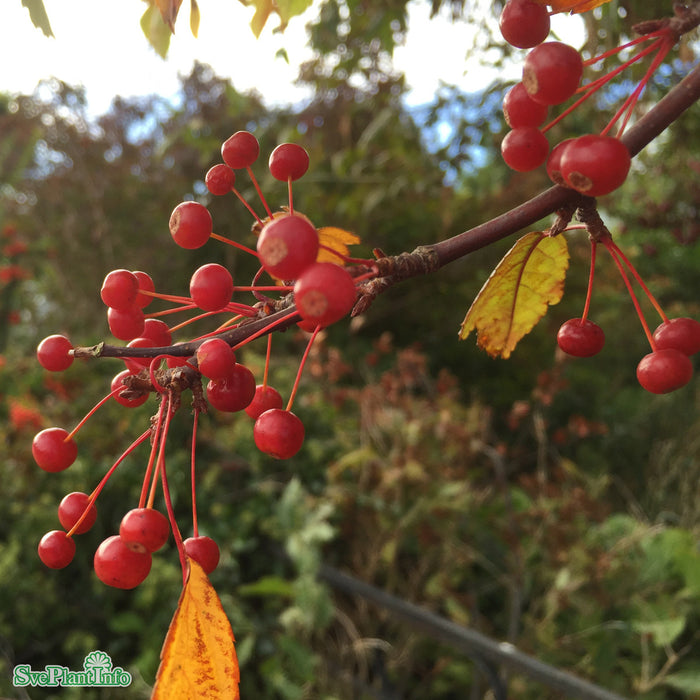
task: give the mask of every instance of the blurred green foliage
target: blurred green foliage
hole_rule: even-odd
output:
[[[327,330],[312,350],[295,406],[308,432],[303,452],[287,462],[276,462],[255,451],[248,417],[212,413],[202,419],[197,440],[199,528],[221,544],[222,562],[211,577],[233,625],[242,672],[242,698],[486,697],[487,683],[471,660],[432,642],[358,600],[335,595],[315,578],[323,560],[420,605],[628,696],[654,700],[698,697],[700,681],[697,663],[700,601],[698,388],[694,384],[675,394],[652,398],[637,385],[633,371],[647,343],[611,260],[600,256],[591,316],[606,329],[608,343],[599,357],[575,362],[555,352],[554,334],[561,321],[581,313],[588,275],[589,244],[576,232],[569,237],[572,260],[565,296],[507,361],[494,361],[455,337],[465,311],[509,242],[478,252],[427,278],[408,281],[379,298],[363,318]],[[301,142],[311,154],[311,169],[295,187],[295,206],[319,225],[337,225],[361,235],[360,255],[380,246],[389,255],[443,239],[510,208],[549,185],[542,174],[514,175],[499,161],[498,142],[506,128],[498,111],[505,84],[471,95],[445,85],[432,103],[411,111],[402,103],[403,81],[389,61],[406,28],[406,1],[381,8],[352,1],[326,1],[309,35],[317,56],[299,76],[316,87],[316,98],[296,108],[268,108],[259,96],[242,94],[202,64],[184,77],[178,101],[116,99],[109,113],[90,120],[83,91],[53,79],[29,95],[0,98],[0,220],[3,268],[16,267],[0,285],[0,430],[5,450],[0,466],[0,695],[19,698],[146,698],[155,675],[160,647],[178,599],[182,577],[173,543],[155,556],[152,575],[133,593],[107,589],[92,574],[91,553],[137,502],[147,450],[144,445],[123,463],[98,500],[98,524],[79,539],[76,559],[65,571],[47,571],[36,558],[36,542],[57,524],[56,505],[69,490],[91,491],[109,466],[146,427],[154,405],[128,410],[109,403],[79,433],[79,459],[65,474],[44,474],[30,460],[31,437],[42,426],[72,426],[106,392],[119,361],[77,362],[61,376],[45,373],[34,361],[34,346],[49,333],[66,332],[76,343],[91,345],[109,335],[98,291],[104,274],[116,267],[148,270],[160,290],[184,295],[191,271],[204,262],[221,262],[244,284],[256,271],[249,259],[214,240],[198,251],[178,250],[169,239],[168,214],[182,198],[197,198],[211,209],[217,233],[250,243],[251,216],[232,198],[212,198],[202,182],[224,139],[237,129],[253,129],[265,155],[283,140]],[[641,155],[626,186],[600,203],[610,228],[671,315],[699,315],[697,270],[700,264],[698,120],[690,114]],[[80,666],[86,653],[102,648],[136,679],[128,691],[12,689],[10,671],[17,664]],[[190,534],[189,472],[190,418],[183,409],[170,430],[167,470],[182,534]],[[664,13],[665,3],[612,3],[592,15],[588,41],[604,44],[626,34],[624,13]],[[274,337],[271,382],[287,396],[308,337],[292,330]],[[499,4],[433,1],[433,9],[477,18],[492,29]],[[602,102],[576,114],[566,127],[576,134],[604,121]],[[518,699],[557,697],[524,677],[512,677],[509,692]],[[256,166],[263,191],[271,203],[285,202],[285,188]],[[243,350],[239,356],[260,377],[265,359],[264,341]],[[647,92],[650,101],[678,80],[685,67],[675,63]],[[259,200],[243,175],[236,184],[251,203]]]

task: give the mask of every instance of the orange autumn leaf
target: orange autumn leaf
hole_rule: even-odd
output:
[[[562,12],[566,12],[570,11],[576,13],[581,13],[590,10],[607,3],[611,0],[535,0],[539,5],[549,5],[554,13]]]
[[[164,23],[169,27],[173,33],[176,20],[183,0],[154,0],[159,10]]]
[[[318,229],[319,241],[322,247],[319,251],[317,258],[317,262],[326,261],[341,264],[344,262],[342,256],[349,256],[349,245],[359,244],[360,239],[357,235],[336,227],[323,227]]]
[[[541,232],[530,232],[518,240],[494,270],[476,297],[465,317],[459,333],[460,339],[465,339],[473,330],[477,330],[477,344],[493,357],[508,358],[522,337],[526,335],[546,313],[548,306],[559,302],[563,294],[565,276],[570,261],[565,236],[550,237]]]
[[[164,643],[161,653],[161,659],[151,700],[239,700],[239,669],[234,644],[234,636],[220,600],[203,569],[197,562],[188,559],[189,573]]]

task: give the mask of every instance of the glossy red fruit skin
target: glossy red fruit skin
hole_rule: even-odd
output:
[[[205,184],[210,193],[216,196],[221,196],[232,191],[235,181],[235,173],[227,164],[218,164],[211,167],[205,175]]]
[[[172,336],[168,326],[164,321],[154,318],[146,318],[144,322],[144,327],[141,337],[150,338],[153,342],[155,347],[166,347],[171,345],[172,341]]]
[[[266,272],[277,279],[284,280],[296,280],[304,270],[316,260],[319,248],[319,239],[317,230],[307,218],[299,214],[288,214],[275,217],[264,226],[257,240],[256,246],[260,257],[260,261]]]
[[[143,369],[148,368],[151,362],[152,358],[142,358],[138,357],[128,358],[124,358],[125,365],[128,371],[134,374],[138,374]],[[141,336],[130,340],[127,344],[127,348],[151,348],[156,347],[156,343],[150,338]]]
[[[162,513],[152,508],[136,508],[127,512],[121,520],[119,534],[122,540],[130,550],[141,553],[158,551],[167,541],[170,531],[170,524],[168,518]]]
[[[41,539],[37,548],[40,559],[48,568],[57,569],[65,568],[73,559],[76,549],[76,545],[74,539],[66,536],[67,532],[60,530],[54,530],[45,534]]]
[[[527,56],[523,64],[523,76],[522,81],[528,93],[533,100],[545,105],[554,105],[563,103],[574,94],[580,83],[583,67],[582,59],[578,51],[569,45],[558,42],[547,42],[534,47]]]
[[[207,400],[215,409],[226,412],[235,412],[245,409],[252,401],[255,395],[256,387],[255,377],[249,369],[237,362],[228,376],[220,380],[210,380],[207,385]]]
[[[251,402],[245,409],[246,414],[253,419],[257,419],[264,411],[274,408],[282,409],[283,403],[283,399],[277,390],[270,386],[257,385],[255,395]]]
[[[355,304],[357,293],[353,279],[349,272],[344,268],[329,262],[317,262],[308,267],[297,280],[294,286],[294,297],[297,308],[303,320],[315,323],[323,327],[328,326],[346,316],[351,310]]]
[[[228,270],[223,266],[216,263],[210,263],[202,266],[193,273],[189,284],[190,295],[197,306],[204,311],[218,311],[223,309],[231,300],[234,288],[233,278]]]
[[[561,160],[566,148],[576,139],[570,138],[559,143],[552,148],[546,160],[546,172],[552,182],[560,186],[569,187],[561,171]]]
[[[110,272],[105,276],[100,293],[103,303],[109,307],[121,310],[128,309],[135,305],[139,289],[139,282],[137,277],[130,271],[123,269],[118,269]]]
[[[563,152],[560,163],[562,175],[568,186],[583,194],[593,197],[602,196],[615,190],[624,183],[631,165],[631,157],[627,148],[618,138],[598,135],[586,135],[574,139]]]
[[[112,535],[102,542],[97,549],[94,556],[94,569],[98,578],[107,585],[122,589],[133,589],[146,579],[151,568],[152,558],[150,552],[136,552],[129,548],[119,535]]]
[[[213,226],[212,218],[208,210],[202,204],[192,201],[185,201],[176,206],[171,215],[169,222],[169,227],[171,235],[176,244],[185,249],[195,249],[203,246],[209,240]]]
[[[107,312],[108,325],[113,336],[118,339],[125,341],[129,341],[141,336],[145,327],[145,319],[143,311],[137,307],[126,310],[118,310],[110,307]]]
[[[590,357],[599,353],[603,348],[605,341],[604,331],[595,323],[587,319],[583,321],[578,318],[566,321],[560,328],[557,335],[557,342],[561,350],[570,355],[577,357]]]
[[[120,404],[128,408],[134,408],[144,404],[149,399],[149,393],[147,392],[141,396],[132,399],[123,397],[118,394],[113,394],[113,398]],[[116,375],[112,380],[110,389],[113,393],[118,387],[122,386],[124,391],[128,388],[123,383],[123,379],[128,376],[132,376],[132,372],[130,370],[126,369]]]
[[[263,452],[277,459],[287,459],[297,454],[303,445],[305,432],[302,421],[290,411],[274,408],[266,411],[259,416],[254,425],[253,435],[256,446]]]
[[[653,335],[657,350],[671,348],[676,349],[689,356],[693,355],[700,352],[700,322],[692,318],[684,317],[676,317],[668,320],[657,327]]]
[[[39,467],[48,472],[58,472],[68,468],[74,462],[78,452],[77,445],[73,439],[66,441],[68,433],[64,428],[52,427],[43,430],[36,434],[32,443],[32,454]]]
[[[231,348],[223,339],[217,338],[211,338],[206,340],[197,348],[196,357],[199,370],[206,378],[216,380],[224,378],[230,374],[236,362],[235,354]]]
[[[538,103],[531,99],[526,90],[522,82],[519,82],[508,91],[505,96],[503,102],[503,110],[505,121],[511,129],[522,127],[538,127],[542,125],[546,119],[549,111],[547,106]]]
[[[63,371],[72,365],[74,357],[68,353],[74,348],[69,339],[63,335],[55,334],[44,338],[39,344],[37,348],[37,358],[40,365],[46,370],[56,372]]]
[[[680,351],[672,348],[667,349],[657,350],[644,356],[638,365],[636,372],[637,378],[641,386],[648,391],[655,394],[663,394],[671,392],[684,386],[691,380],[693,372],[693,364],[687,355]]]
[[[77,521],[80,519],[87,508],[87,514],[79,526],[74,532],[74,534],[82,534],[90,530],[97,518],[97,511],[94,503],[88,507],[90,497],[86,494],[82,492],[73,492],[65,495],[58,507],[58,518],[63,528],[67,531],[71,530]]]
[[[309,165],[309,156],[306,150],[297,144],[291,143],[285,143],[277,146],[273,151],[269,159],[269,168],[270,172],[274,178],[281,181],[296,180],[302,177],[308,169]]]
[[[250,166],[257,160],[259,153],[259,144],[256,138],[252,133],[245,131],[237,131],[222,144],[221,151],[223,162],[233,169],[242,169]]]
[[[207,575],[213,572],[218,565],[220,558],[220,551],[218,546],[212,538],[205,536],[189,537],[183,543],[186,555],[200,564]]]
[[[538,129],[534,127],[518,127],[507,133],[501,144],[501,152],[504,160],[511,169],[520,172],[532,171],[545,163],[549,150],[549,146],[546,136]]]
[[[137,278],[140,292],[137,295],[135,302],[140,308],[144,308],[152,302],[154,297],[143,293],[141,290],[145,291],[154,292],[155,290],[155,285],[152,279],[148,273],[138,270],[132,272]]]
[[[503,38],[510,44],[517,48],[532,48],[543,42],[548,36],[550,29],[550,18],[546,7],[529,0],[508,0],[505,5],[500,16],[499,25]]]

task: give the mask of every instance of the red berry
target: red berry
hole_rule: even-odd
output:
[[[45,534],[41,539],[38,546],[38,554],[42,562],[48,567],[54,569],[60,569],[66,567],[73,559],[76,549],[75,542],[72,537],[68,537],[66,532],[61,530],[54,530]]]
[[[183,542],[186,555],[201,565],[205,573],[209,574],[215,570],[219,562],[220,556],[220,551],[218,546],[212,538],[205,536],[189,537]]]
[[[109,537],[100,544],[94,555],[94,569],[98,578],[107,585],[123,589],[132,589],[144,581],[150,571],[152,560],[150,552],[137,552],[129,548],[119,535],[114,535]]]
[[[653,336],[657,350],[669,348],[673,348],[680,351],[689,356],[693,355],[700,351],[700,323],[694,319],[685,317],[679,317],[670,319],[658,326],[654,332]]]
[[[37,357],[39,364],[47,370],[56,372],[65,370],[73,363],[73,357],[69,352],[74,348],[68,338],[62,335],[52,335],[43,339],[39,344],[37,348]]]
[[[229,345],[223,340],[219,338],[211,338],[203,342],[198,348],[196,352],[196,357],[199,370],[204,376],[210,379],[222,379],[228,376],[236,363],[235,354]]]
[[[150,275],[142,271],[133,271],[134,276],[137,278],[140,292],[136,296],[135,304],[141,308],[144,308],[152,302],[154,297],[143,293],[143,291],[151,292],[155,292],[155,285]]]
[[[143,369],[149,367],[152,358],[123,358],[126,366],[127,370],[133,374],[138,374]],[[152,339],[144,337],[138,337],[128,342],[126,347],[133,348],[150,348],[155,347],[155,343]]]
[[[113,394],[113,398],[120,404],[126,407],[131,408],[137,407],[145,403],[149,397],[149,393],[147,392],[135,398],[128,398],[124,397],[119,394]],[[123,379],[128,376],[133,376],[133,374],[130,370],[126,369],[116,375],[112,380],[110,389],[113,393],[118,387],[122,387],[124,391],[128,388],[123,384]]]
[[[217,164],[208,170],[205,176],[205,184],[210,193],[220,196],[231,192],[235,182],[235,173],[228,165],[222,164]]]
[[[546,162],[546,170],[549,177],[555,184],[568,187],[568,186],[561,172],[561,160],[565,150],[575,139],[571,138],[572,139],[566,139],[553,147],[548,156]]]
[[[245,409],[246,414],[255,420],[264,412],[273,408],[282,408],[283,404],[283,399],[277,390],[270,386],[257,385],[255,395],[251,403]]]
[[[618,138],[598,135],[586,135],[577,138],[567,145],[561,156],[561,173],[568,185],[583,194],[594,197],[609,194],[625,182],[631,163],[631,159],[628,149]]]
[[[58,507],[58,518],[63,528],[67,531],[71,530],[87,509],[87,513],[74,534],[82,534],[88,531],[95,523],[97,516],[97,511],[95,505],[90,503],[90,497],[86,494],[82,492],[73,492],[66,495],[61,501]]]
[[[518,48],[531,48],[538,45],[546,39],[550,30],[550,18],[546,7],[531,0],[508,0],[505,5],[500,16],[499,24],[502,36],[511,45]]]
[[[303,271],[316,260],[319,248],[319,239],[317,230],[305,216],[298,214],[287,214],[273,218],[264,226],[257,240],[257,248],[262,266],[272,276],[281,280],[292,280],[298,278]]]
[[[327,326],[346,316],[354,306],[357,293],[353,278],[345,268],[330,262],[318,262],[308,267],[295,283],[294,288],[294,297],[297,309],[303,319],[321,326]]]
[[[170,524],[168,518],[159,511],[147,507],[132,509],[125,514],[120,523],[119,535],[126,546],[133,551],[141,553],[146,552],[154,552],[160,549],[167,541],[170,531]]]
[[[652,352],[643,357],[637,368],[637,378],[641,386],[648,391],[655,394],[663,394],[671,392],[686,385],[691,380],[693,372],[692,362],[686,354],[672,347]]]
[[[148,338],[153,341],[153,347],[166,347],[171,345],[172,341],[172,337],[168,325],[162,320],[154,318],[145,318],[144,327],[141,337]]]
[[[548,113],[548,107],[534,101],[527,92],[521,81],[511,88],[506,94],[503,101],[503,111],[506,122],[511,129],[522,127],[537,127],[543,124],[547,117]]]
[[[209,381],[207,385],[207,398],[210,404],[218,410],[228,412],[235,412],[245,409],[251,402],[255,396],[256,386],[255,378],[250,369],[238,363],[233,366],[229,375],[222,379]]]
[[[501,152],[504,160],[509,167],[516,171],[523,172],[534,170],[545,162],[549,150],[549,146],[546,136],[538,129],[534,127],[519,127],[510,131],[504,138],[501,144]]]
[[[569,45],[558,42],[547,42],[537,46],[530,51],[523,64],[523,76],[522,80],[529,95],[534,101],[547,105],[554,105],[562,103],[574,94],[578,87],[582,76],[583,65],[581,57],[578,51]]]
[[[170,232],[175,242],[181,247],[187,249],[195,249],[204,245],[209,239],[212,232],[213,224],[209,211],[202,205],[193,201],[186,201],[178,205],[172,212],[169,223]]]
[[[290,143],[284,143],[275,148],[269,158],[269,168],[270,172],[274,178],[281,181],[296,180],[303,176],[309,168],[309,156],[306,150],[302,147],[296,144]]]
[[[605,342],[605,336],[603,331],[598,325],[587,319],[574,318],[567,321],[560,327],[557,336],[557,342],[561,350],[574,357],[590,357],[601,351]]]
[[[259,154],[259,144],[255,136],[249,132],[245,131],[240,131],[235,133],[224,142],[221,149],[222,158],[229,167],[235,169],[240,169],[248,167],[255,162]]]
[[[113,336],[121,340],[128,341],[141,336],[144,330],[145,324],[145,319],[143,311],[137,307],[126,310],[118,310],[110,307],[107,312],[108,325]]]
[[[303,423],[294,413],[278,408],[274,408],[266,411],[259,416],[254,425],[253,435],[256,446],[263,452],[278,459],[286,459],[295,455],[302,447],[305,433]]]
[[[234,286],[231,274],[225,267],[216,263],[209,263],[197,269],[192,276],[190,282],[190,295],[197,306],[204,311],[221,311],[231,300]]]
[[[135,305],[139,288],[139,280],[132,272],[124,269],[118,269],[108,273],[104,279],[100,293],[102,300],[108,307],[121,310],[127,310]]]
[[[72,438],[66,440],[69,434],[66,430],[58,427],[51,427],[43,430],[36,434],[32,443],[32,455],[39,467],[48,472],[58,472],[66,469],[75,461],[78,451],[77,445]]]

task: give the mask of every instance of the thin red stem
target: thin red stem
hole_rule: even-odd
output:
[[[632,39],[628,42],[582,62],[584,66],[589,66],[599,62],[604,59],[621,52],[630,47],[664,34],[668,34],[667,30],[663,29]]]
[[[125,388],[121,385],[102,398],[80,421],[64,439],[64,442],[66,442],[74,438],[74,437],[85,424],[98,410],[114,396],[120,393]]]
[[[270,208],[265,198],[262,193],[261,189],[255,176],[250,166],[248,165],[246,169],[254,186],[259,197],[267,213],[270,218],[273,216]]]
[[[289,210],[290,214],[294,214],[293,204],[292,183],[292,179],[290,175],[287,182],[288,184],[288,194]]]
[[[263,223],[261,219],[252,207],[247,201],[243,195],[234,187],[232,190],[233,192],[253,216],[258,223],[262,225]]]
[[[250,248],[239,243],[233,240],[217,234],[211,233],[211,237],[219,241],[237,248],[247,253],[259,258],[259,254],[255,251]]]
[[[584,323],[588,316],[592,296],[592,292],[595,269],[597,242],[593,238],[591,241],[591,255],[590,268],[587,292],[581,319]]]
[[[289,318],[298,312],[294,310],[291,312],[275,320],[275,321],[253,333],[251,335],[240,342],[231,347],[235,351],[255,339],[270,332],[275,327],[289,321]]]
[[[291,411],[292,406],[299,386],[304,366],[309,354],[311,348],[321,328],[320,324],[314,330],[308,342],[304,353],[301,359],[299,367],[291,393],[286,408],[287,411]]]
[[[149,485],[151,481],[151,476],[156,459],[164,413],[166,409],[166,401],[161,401],[157,417],[157,421],[148,462],[144,476],[138,507],[145,508]]]
[[[271,356],[272,338],[272,334],[268,334],[268,338],[265,362],[262,385],[264,390],[266,389],[268,382],[268,377],[270,361]]]
[[[196,501],[196,471],[195,467],[196,461],[195,457],[196,451],[196,441],[198,422],[199,410],[195,408],[193,419],[192,438],[191,461],[191,490],[192,510],[193,532],[194,537],[198,537],[198,525]]]

